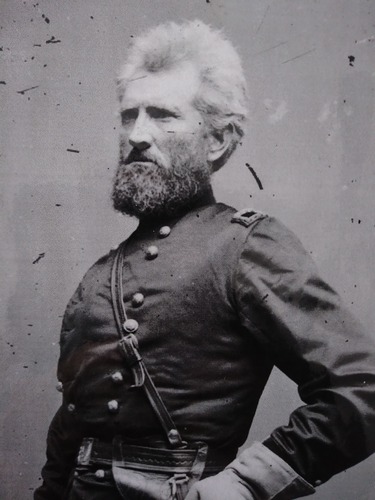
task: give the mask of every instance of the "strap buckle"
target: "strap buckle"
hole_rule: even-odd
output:
[[[143,387],[145,380],[145,374],[142,361],[142,358],[138,350],[138,341],[134,334],[129,334],[126,336],[121,338],[118,342],[119,347],[133,373],[135,382],[130,388],[134,388]]]
[[[181,489],[182,485],[188,483],[189,481],[189,477],[185,474],[175,474],[168,481],[171,486],[171,498],[174,500],[178,500],[183,498]]]

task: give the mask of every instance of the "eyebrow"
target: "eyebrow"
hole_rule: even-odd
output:
[[[178,107],[174,106],[167,106],[160,104],[161,105],[155,104],[146,104],[145,108],[147,110],[145,111],[152,110],[159,110],[170,113],[173,113],[177,115],[181,115],[181,111]],[[131,112],[139,110],[139,106],[131,104],[130,102],[129,106],[122,107],[120,111],[120,113],[127,112],[131,111]]]
[[[146,106],[146,111],[161,111],[170,114],[179,115],[182,113],[181,112],[177,107],[169,106],[168,107],[155,105],[149,105],[151,106]]]

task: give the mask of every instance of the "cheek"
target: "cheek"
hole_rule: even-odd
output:
[[[121,146],[127,145],[128,141],[129,134],[124,131],[121,131],[119,134],[119,142]]]
[[[182,165],[193,163],[201,164],[207,162],[206,149],[206,143],[201,138],[194,136],[179,138],[174,136],[165,141],[163,151],[168,157],[171,163]]]
[[[205,146],[206,142],[204,139],[202,134],[198,133],[187,133],[183,134],[169,134],[163,142],[163,147],[168,150],[177,151],[175,150],[192,151],[196,151],[197,149],[202,150]]]

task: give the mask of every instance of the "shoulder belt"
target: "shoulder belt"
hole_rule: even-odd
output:
[[[246,227],[250,227],[252,225],[256,222],[267,217],[267,215],[262,212],[253,210],[250,208],[246,208],[236,212],[233,216],[231,220],[231,222],[238,223]]]
[[[117,248],[114,258],[111,275],[111,287],[112,303],[119,336],[118,346],[124,358],[127,365],[131,370],[133,374],[135,382],[132,387],[137,388],[143,388],[150,404],[158,419],[166,435],[168,441],[172,448],[177,448],[187,445],[182,439],[156,387],[153,382],[145,364],[139,351],[137,339],[133,333],[129,333],[125,326],[127,316],[123,299],[122,273],[124,256],[124,252],[126,241]],[[123,330],[125,330],[126,336]]]

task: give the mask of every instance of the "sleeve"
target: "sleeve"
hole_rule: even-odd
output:
[[[80,438],[76,434],[69,415],[63,405],[57,412],[50,425],[47,438],[47,460],[42,470],[43,484],[34,492],[34,500],[63,500],[65,492],[68,486],[70,477],[75,465],[75,461],[79,450],[80,442]]]
[[[333,475],[355,464],[370,455],[375,449],[375,342],[343,306],[337,294],[318,276],[315,265],[296,237],[275,219],[266,217],[251,228],[239,261],[235,279],[235,291],[241,322],[245,327],[269,352],[275,364],[279,368],[297,384],[300,397],[305,404],[291,414],[289,423],[274,430],[263,444],[271,453],[275,454],[307,481],[316,486],[327,480]]]
[[[47,440],[46,462],[42,470],[43,484],[34,492],[34,500],[50,500],[52,497],[55,500],[63,500],[68,486],[71,474],[75,466],[76,460],[82,439],[82,433],[80,433],[76,421],[72,419],[72,415],[68,411],[64,402],[53,418],[48,431]],[[82,284],[80,284],[68,304],[64,316],[60,339],[60,358],[61,356],[61,349],[67,335],[73,328],[76,308],[80,303],[82,299]]]
[[[194,484],[185,500],[224,500],[235,498],[239,500],[289,500],[306,496],[315,492],[314,488],[291,468],[287,463],[261,443],[257,442],[243,452],[220,473],[202,480]]]

